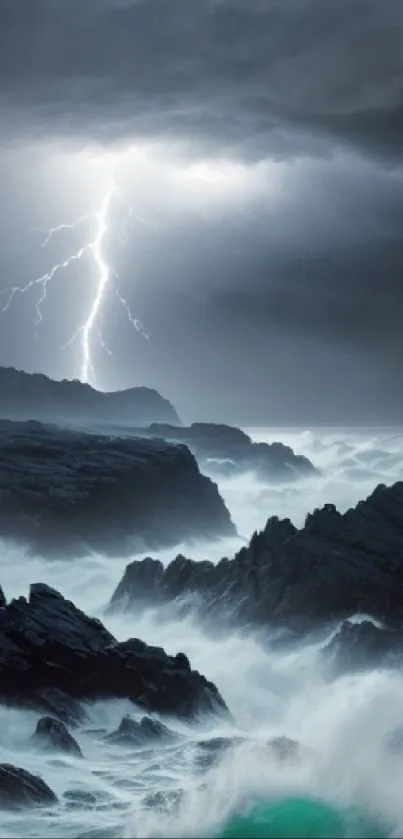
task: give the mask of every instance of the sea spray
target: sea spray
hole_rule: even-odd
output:
[[[3,545],[0,581],[8,598],[27,593],[29,582],[42,581],[54,586],[89,614],[98,616],[119,639],[136,636],[174,652],[184,650],[195,667],[217,684],[235,716],[232,724],[209,718],[189,726],[173,721],[165,721],[180,732],[183,739],[175,749],[136,750],[106,743],[105,734],[117,728],[124,713],[138,713],[126,701],[99,702],[87,708],[88,719],[73,733],[82,748],[84,760],[31,750],[27,743],[36,726],[37,714],[2,707],[0,731],[0,758],[40,774],[59,796],[60,805],[51,811],[3,812],[0,837],[101,837],[110,836],[145,837],[218,837],[259,808],[296,799],[324,802],[339,814],[355,813],[375,827],[390,825],[390,836],[403,836],[403,752],[389,748],[391,734],[403,726],[403,679],[400,673],[376,670],[328,679],[322,667],[319,643],[283,651],[262,646],[258,635],[232,630],[216,636],[203,630],[192,617],[165,616],[156,609],[124,614],[105,613],[106,605],[129,559],[110,560],[97,556],[56,564]],[[253,529],[262,527],[270,514],[288,516],[300,526],[307,512],[326,502],[334,502],[341,511],[367,496],[381,479],[388,484],[403,477],[403,438],[385,432],[339,432],[259,433],[259,439],[277,437],[312,459],[322,472],[316,479],[294,485],[264,486],[251,477],[232,483],[220,481],[220,489],[242,536],[249,537]],[[232,556],[238,544],[234,541],[180,547],[162,554],[164,564],[180,551],[198,560]],[[244,741],[217,755],[213,766],[204,773],[200,766],[200,741],[218,737]],[[299,761],[277,761],[266,745],[275,736],[287,736],[301,743]],[[354,482],[349,475],[352,461],[366,468]],[[388,456],[387,470],[380,469],[380,449]]]

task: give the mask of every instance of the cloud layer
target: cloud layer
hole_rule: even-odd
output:
[[[9,132],[76,135],[84,139],[136,140],[140,137],[181,142],[205,150],[248,159],[328,154],[329,142],[398,161],[402,156],[403,63],[402,59],[403,7],[401,0],[299,0],[138,0],[124,3],[72,0],[4,0],[0,6],[0,98],[4,120]]]
[[[78,243],[74,237],[56,243],[49,256],[28,244],[27,230],[67,221],[96,206],[96,195],[71,161],[62,165],[50,142],[64,149],[112,143],[158,143],[161,166],[144,164],[124,185],[136,212],[158,225],[132,227],[124,250],[110,243],[110,259],[119,268],[123,294],[154,335],[151,348],[120,320],[113,306],[107,307],[101,333],[115,351],[115,362],[99,350],[105,388],[146,382],[173,399],[184,418],[217,418],[248,424],[288,422],[397,421],[403,412],[401,380],[403,293],[403,0],[101,0],[0,0],[0,110],[3,148],[0,152],[0,173],[6,210],[0,232],[0,289],[26,282]],[[52,288],[41,333],[36,340],[32,326],[34,298],[19,298],[0,324],[0,361],[61,376],[77,374],[77,357],[59,349],[82,317],[92,286],[91,272],[78,266]],[[187,154],[197,159],[222,158],[243,163],[243,189],[222,184],[220,200],[214,203],[204,183],[185,194],[172,172]]]

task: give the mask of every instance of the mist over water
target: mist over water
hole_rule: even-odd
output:
[[[121,701],[96,703],[88,708],[88,718],[75,733],[85,759],[33,752],[27,744],[39,714],[0,707],[0,762],[10,762],[41,775],[61,799],[60,805],[50,810],[2,813],[0,837],[137,837],[189,837],[218,836],[228,817],[259,802],[284,796],[307,795],[329,802],[339,808],[354,806],[388,826],[386,835],[398,836],[403,834],[403,755],[387,748],[387,739],[394,730],[403,727],[403,675],[384,670],[344,675],[330,682],[321,666],[319,643],[281,652],[263,645],[257,634],[229,631],[214,635],[201,628],[196,619],[150,609],[138,614],[106,613],[106,606],[129,560],[93,556],[75,561],[50,562],[4,546],[0,579],[7,598],[27,593],[30,582],[43,581],[55,587],[87,613],[99,617],[119,639],[137,636],[174,654],[182,649],[189,657],[192,665],[216,683],[234,716],[234,722],[203,718],[191,726],[172,720],[163,721],[182,736],[173,745],[141,750],[104,743],[102,730],[115,730],[124,714],[134,708]],[[221,481],[219,487],[239,531],[239,537],[210,544],[184,545],[156,554],[167,563],[179,552],[198,560],[230,556],[274,513],[301,526],[308,511],[332,501],[342,512],[369,494],[379,482],[389,484],[403,478],[403,432],[392,429],[294,431],[256,429],[249,431],[254,440],[280,440],[311,459],[322,474],[291,484],[262,485],[251,476]],[[202,773],[200,740],[218,736],[247,738],[223,752],[221,758]],[[281,762],[267,749],[267,740],[280,734],[302,742],[301,759]],[[81,790],[81,800],[63,795]]]

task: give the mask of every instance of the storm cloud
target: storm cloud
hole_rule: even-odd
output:
[[[46,227],[88,211],[86,189],[72,189],[72,172],[55,169],[58,151],[143,145],[155,149],[157,163],[126,182],[127,196],[148,223],[131,229],[123,251],[112,251],[125,297],[153,335],[149,345],[109,308],[101,334],[116,351],[114,362],[99,349],[103,387],[143,383],[155,386],[174,401],[184,418],[214,418],[241,423],[398,422],[403,408],[401,380],[403,293],[403,5],[401,0],[143,0],[120,2],[92,0],[0,0],[0,114],[2,133],[0,168],[5,212],[0,234],[0,289],[16,285],[45,270],[44,255],[23,232],[35,227]],[[79,267],[51,293],[40,337],[34,338],[31,301],[19,299],[0,321],[0,362],[61,375],[75,375],[77,358],[60,348],[79,321],[84,289]],[[190,195],[169,172],[169,165],[199,161],[229,161],[242,168],[238,192],[223,184],[223,198],[217,201],[203,182]]]
[[[0,80],[1,102],[11,130],[77,134],[88,139],[155,139],[179,141],[232,156],[264,160],[269,155],[282,158],[305,153],[327,154],[329,141],[399,160],[401,155],[403,75],[402,62],[403,7],[400,0],[290,0],[140,0],[128,3],[70,0],[2,0],[0,7]]]

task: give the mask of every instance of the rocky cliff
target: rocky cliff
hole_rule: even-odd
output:
[[[180,427],[167,424],[153,423],[147,428],[138,429],[137,433],[150,437],[157,437],[170,441],[179,442],[187,445],[197,458],[203,471],[212,476],[235,476],[245,472],[253,472],[257,478],[266,481],[290,481],[317,474],[317,471],[309,459],[304,456],[295,454],[291,448],[279,442],[271,443],[254,443],[246,433],[238,428],[221,424],[207,423],[194,423],[188,427]]]
[[[30,374],[10,368],[0,367],[0,418],[16,419],[20,420],[33,419],[49,422],[66,423],[76,422],[85,423],[115,423],[123,425],[145,425],[152,422],[180,423],[177,413],[169,401],[163,398],[157,391],[143,387],[137,387],[115,392],[104,393],[76,380],[55,381],[42,374]]]
[[[143,709],[190,718],[198,713],[216,711],[226,712],[226,706],[216,687],[193,669],[183,652],[171,657],[161,648],[153,647],[136,638],[119,643],[100,621],[87,616],[55,590],[43,584],[31,585],[28,601],[23,596],[0,608],[0,700],[49,712],[63,721],[73,722],[78,720],[82,711],[80,702],[110,698],[127,698]]]
[[[214,483],[200,473],[196,460],[186,447],[155,440],[123,438],[65,430],[35,422],[19,423],[0,420],[0,536],[26,545],[33,551],[51,556],[80,555],[93,551],[109,555],[122,555],[149,546],[159,547],[173,545],[194,538],[210,538],[235,534],[235,527]]]
[[[389,487],[379,485],[369,498],[341,515],[331,503],[307,516],[304,528],[298,529],[288,520],[269,519],[264,530],[254,534],[248,547],[242,548],[232,560],[225,558],[215,565],[210,562],[195,562],[180,555],[164,569],[160,562],[149,558],[129,565],[112,598],[112,606],[129,608],[142,602],[165,602],[195,595],[192,608],[197,609],[200,615],[236,621],[238,625],[249,623],[261,626],[278,625],[297,630],[306,630],[359,613],[367,613],[394,626],[403,626],[403,481]]]

